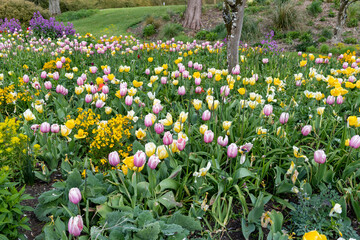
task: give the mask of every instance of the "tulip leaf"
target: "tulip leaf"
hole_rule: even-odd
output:
[[[133,143],[133,154],[137,154],[135,153],[140,150],[142,151],[145,151],[145,147],[138,141],[136,139]]]
[[[168,178],[163,180],[162,180],[157,187],[157,189],[159,193],[165,190],[166,189],[172,189],[176,191],[179,188],[180,184],[176,181],[170,178]],[[158,189],[159,188],[161,189]]]
[[[182,205],[181,203],[177,202],[176,201],[174,195],[175,194],[171,191],[169,191],[159,198],[158,201],[168,209],[169,209],[173,208],[177,206],[177,207],[181,207]]]
[[[242,178],[247,177],[249,176],[254,177],[254,174],[249,170],[245,168],[242,168],[238,169],[235,173],[234,179],[237,179],[235,180]]]
[[[245,219],[246,218],[242,218],[242,224],[241,222],[242,228],[242,232],[245,238],[246,239],[248,240],[250,236],[251,233],[255,231],[255,224],[251,223],[247,223]]]

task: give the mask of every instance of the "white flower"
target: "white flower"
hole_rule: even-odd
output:
[[[332,209],[331,210],[329,216],[335,216],[334,212],[335,213],[340,214],[342,213],[342,208],[340,204],[336,203]]]
[[[155,98],[155,91],[153,94],[152,92],[148,92],[147,95],[148,96],[150,100],[154,100]]]
[[[209,170],[211,166],[211,162],[208,162],[207,166],[205,167],[207,168],[202,168],[198,171],[200,172],[195,172],[194,171],[193,176],[198,177],[205,176],[208,171]]]

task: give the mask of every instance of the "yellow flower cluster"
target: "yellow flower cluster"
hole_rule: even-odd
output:
[[[78,116],[75,120],[75,124],[79,129],[83,129],[86,131],[93,126],[97,125],[99,123],[100,119],[100,115],[96,115],[91,109],[84,110],[81,108],[80,107],[77,111],[81,113]]]
[[[14,85],[9,85],[9,86],[2,88],[0,88],[0,105],[6,105],[11,103],[15,101],[16,100],[16,96],[12,94],[14,91]]]
[[[56,65],[56,61],[57,62],[62,60],[59,58],[55,59],[57,60],[52,60],[48,62],[45,63],[43,67],[43,70],[50,72],[51,72],[57,69]],[[65,62],[62,66],[62,68],[65,68],[66,70],[70,70],[71,66],[70,68],[71,59],[67,57]]]
[[[115,117],[106,122],[100,122],[97,128],[91,132],[95,135],[90,145],[91,153],[92,153],[100,158],[105,156],[115,149],[118,150],[119,154],[124,158],[128,156],[130,151],[132,150],[131,145],[126,145],[126,139],[130,138],[131,135],[130,130],[132,127],[127,117],[117,114]]]

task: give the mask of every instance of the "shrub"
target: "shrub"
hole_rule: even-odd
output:
[[[260,33],[257,20],[252,16],[245,14],[243,24],[241,36],[241,41],[248,41],[253,40],[259,38],[260,34]]]
[[[326,42],[327,40],[328,39],[323,36],[321,36],[318,40],[318,42]]]
[[[307,7],[307,9],[308,13],[313,16],[317,16],[318,14],[322,12],[322,8],[321,6],[322,2],[318,0],[314,1]]]
[[[340,53],[339,49],[334,47],[335,48],[331,48],[329,51],[330,53],[335,54],[340,54]]]
[[[81,9],[83,10],[75,11],[71,11],[63,13],[55,18],[57,19],[55,20],[66,22],[72,21],[84,18],[89,17],[95,14],[100,10],[97,9]]]
[[[320,20],[321,21],[323,22],[327,20],[326,19],[325,17],[321,17]]]
[[[49,18],[49,12],[39,6],[37,6],[33,3],[28,1],[20,0],[4,0],[0,5],[0,19],[6,19],[4,18],[10,19],[14,18],[19,20],[21,24],[23,24],[27,25],[32,18],[34,12],[40,12],[43,17],[44,15],[44,18]]]
[[[321,53],[325,54],[329,53],[330,49],[329,45],[325,44],[322,44],[319,49]]]
[[[296,39],[300,37],[300,32],[296,31],[291,31],[287,33],[286,36],[288,38],[292,39]]]
[[[154,35],[156,32],[156,30],[153,24],[149,24],[145,26],[143,30],[143,35],[144,37],[148,37]]]
[[[315,46],[317,45],[317,43],[312,41],[308,42],[303,42],[297,45],[296,47],[296,51],[306,51],[308,47]]]
[[[0,239],[19,239],[24,235],[18,232],[19,228],[22,228],[26,230],[31,230],[27,224],[28,219],[24,215],[24,211],[30,211],[34,210],[30,207],[21,205],[21,202],[28,199],[33,199],[29,194],[23,194],[25,190],[25,187],[22,187],[19,192],[16,187],[16,183],[10,181],[9,176],[11,171],[9,167],[0,168],[0,190],[0,209],[2,209],[0,212],[0,219],[2,219],[0,226]]]
[[[299,38],[301,42],[311,42],[313,38],[312,37],[311,33],[309,32],[305,32],[299,37],[301,38]]]
[[[226,38],[227,32],[226,27],[225,29],[225,24],[223,23],[219,24],[211,31],[217,33],[217,39],[222,39]]]
[[[55,38],[62,37],[64,32],[67,36],[72,35],[76,34],[75,33],[75,29],[74,31],[73,26],[70,22],[66,27],[63,22],[59,22],[54,19],[56,18],[44,19],[40,12],[36,13],[35,12],[33,17],[30,21],[30,27],[34,34],[38,35],[39,36]]]
[[[169,23],[167,24],[166,24],[162,30],[162,37],[167,38],[171,38],[176,36],[180,34],[183,30],[183,28],[181,24]]]
[[[215,41],[217,38],[217,33],[213,32],[208,32],[206,35],[206,40],[211,41]]]
[[[205,40],[206,38],[206,34],[207,36],[208,31],[204,30],[199,31],[196,35],[195,38],[201,40]]]
[[[350,44],[357,44],[358,42],[358,40],[357,39],[352,37],[347,37],[349,38],[345,38],[344,41],[345,43]]]
[[[300,14],[293,1],[288,1],[290,2],[279,4],[278,4],[276,8],[272,17],[275,27],[280,29],[287,30],[294,29],[298,28],[298,24],[300,21]]]
[[[335,14],[331,9],[328,14],[328,17],[332,17],[331,18],[335,17]]]
[[[358,19],[354,18],[349,18],[346,24],[348,26],[346,27],[354,28],[352,27],[357,27],[358,25]]]
[[[186,42],[184,43],[189,42],[193,42],[194,39],[184,34],[179,34],[181,35],[176,36],[176,40]]]
[[[328,39],[331,39],[333,36],[332,30],[326,28],[322,30],[321,35],[322,36]]]
[[[313,46],[310,46],[306,48],[306,52],[312,52],[313,53],[318,51],[316,47],[312,45]]]

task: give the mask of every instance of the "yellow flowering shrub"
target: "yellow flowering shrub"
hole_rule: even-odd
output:
[[[57,62],[62,60],[59,58],[55,59],[57,60],[50,60],[50,61],[45,63],[43,67],[43,71],[44,70],[48,72],[52,72],[57,70],[56,63]],[[70,66],[71,60],[70,58],[66,58],[66,59],[65,63],[62,64],[62,68],[66,68],[64,69],[69,70],[72,68]]]

